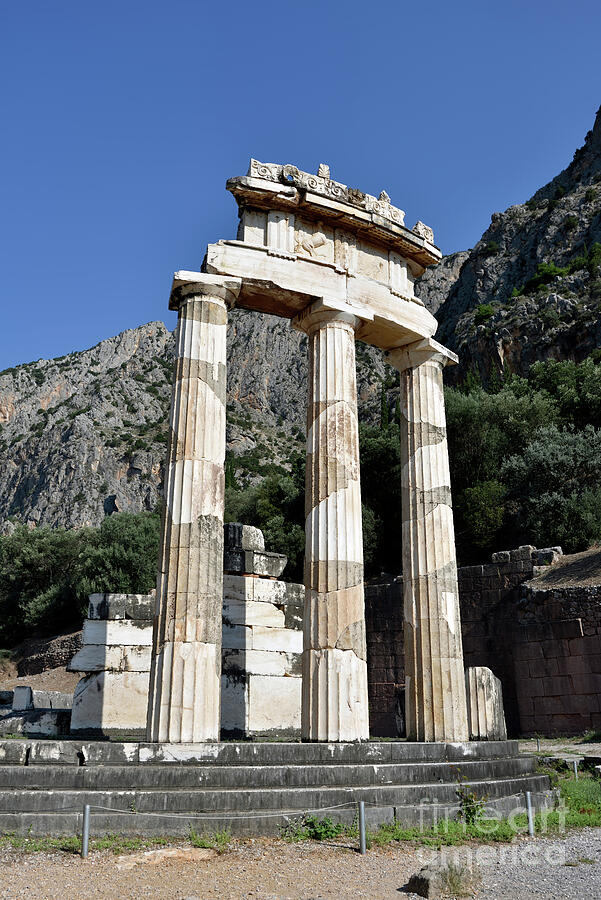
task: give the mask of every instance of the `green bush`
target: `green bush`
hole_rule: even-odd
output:
[[[482,324],[490,318],[494,314],[494,310],[492,304],[479,304],[476,308],[474,318],[474,324],[477,326]]]
[[[155,585],[159,538],[159,515],[150,513],[134,514],[120,513],[107,518],[100,527],[75,530],[40,528],[31,530],[24,526],[18,527],[12,535],[0,536],[0,645],[12,646],[25,635],[33,633],[50,634],[81,624],[89,593],[109,591],[129,593],[145,593]]]
[[[562,225],[566,231],[571,231],[577,227],[579,220],[576,215],[569,215],[564,218]]]
[[[498,254],[500,249],[498,242],[494,240],[491,240],[486,243],[482,252],[486,256],[490,256]]]

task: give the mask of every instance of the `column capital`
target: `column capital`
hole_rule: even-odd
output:
[[[234,305],[240,291],[242,283],[241,279],[190,271],[180,270],[174,273],[173,282],[169,302],[169,309],[177,311],[186,300],[201,296],[217,298],[223,300],[229,308]]]
[[[441,367],[458,363],[458,356],[447,348],[430,338],[425,338],[395,349],[389,350],[386,354],[387,361],[400,372],[417,367],[427,362],[434,362],[439,363]]]
[[[309,335],[319,328],[334,323],[348,325],[355,331],[360,323],[360,318],[356,315],[353,307],[347,304],[340,304],[320,299],[308,306],[291,320],[292,327]]]

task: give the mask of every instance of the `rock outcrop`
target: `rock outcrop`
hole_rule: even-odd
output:
[[[594,246],[601,241],[601,109],[583,147],[576,151],[572,163],[527,202],[492,215],[490,227],[472,250],[447,257],[424,274],[416,289],[441,322],[436,338],[460,354],[461,368],[448,374],[457,376],[474,367],[486,378],[504,369],[524,374],[534,361],[549,358],[581,360],[601,345],[601,249]],[[541,263],[548,267],[542,278],[536,277]]]

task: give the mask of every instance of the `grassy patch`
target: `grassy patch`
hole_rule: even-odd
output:
[[[329,817],[319,819],[314,815],[306,815],[281,828],[280,835],[283,839],[289,842],[298,842],[308,840],[319,840],[334,839],[343,835],[357,835],[357,829],[356,822],[349,826],[339,823],[333,823]]]
[[[196,832],[192,826],[190,826],[189,837],[189,841],[194,848],[209,849],[214,849],[221,853],[226,851],[230,844],[232,838],[230,830],[225,828],[216,832],[212,835]]]

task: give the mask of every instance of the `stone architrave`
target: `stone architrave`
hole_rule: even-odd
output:
[[[407,737],[419,741],[467,741],[469,737],[452,507],[442,372],[446,364],[457,361],[457,357],[432,339],[424,339],[390,352],[387,359],[401,372],[402,421],[401,427],[402,505],[403,509],[402,540],[404,607]]]
[[[234,279],[197,273],[187,278],[181,274],[175,279],[169,305],[179,313],[174,381],[171,404],[170,433],[165,482],[165,502],[154,627],[147,730],[149,741],[192,742],[219,740],[220,729],[221,619],[223,584],[223,522],[224,488],[227,307],[235,302],[240,282]]]
[[[295,326],[307,333],[309,350],[308,415],[307,419],[305,597],[303,661],[302,735],[305,740],[330,741],[349,741],[366,739],[369,735],[363,573],[363,557],[355,354],[355,328],[358,321],[352,314],[327,310],[318,301],[294,321]]]

